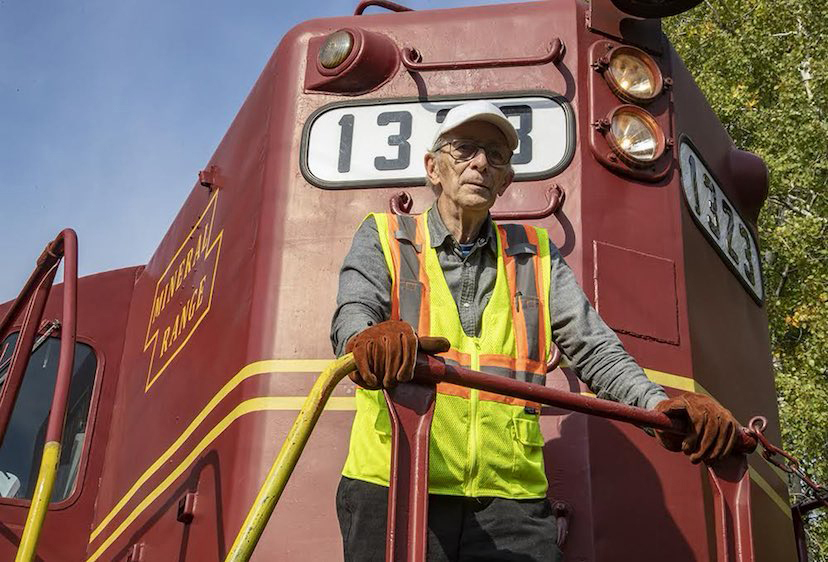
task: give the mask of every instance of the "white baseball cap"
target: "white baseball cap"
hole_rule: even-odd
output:
[[[506,139],[510,150],[514,151],[518,145],[518,135],[514,127],[499,108],[490,102],[482,100],[476,100],[460,104],[449,110],[437,131],[431,146],[435,146],[440,136],[467,122],[474,121],[484,121],[493,124],[502,132]]]

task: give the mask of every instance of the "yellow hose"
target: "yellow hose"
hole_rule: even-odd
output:
[[[36,548],[50,500],[54,483],[56,476],[61,447],[59,442],[49,441],[44,446],[38,478],[16,557],[14,562],[31,562],[34,558]]]
[[[297,416],[268,475],[247,516],[224,562],[246,562],[250,557],[295,467],[307,441],[333,390],[343,377],[355,369],[352,353],[335,360],[320,374]]]

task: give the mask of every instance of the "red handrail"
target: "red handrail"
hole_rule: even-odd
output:
[[[511,379],[505,377],[478,372],[463,368],[448,365],[439,359],[429,356],[420,356],[415,375],[415,381],[429,383],[445,382],[550,405],[572,411],[601,416],[610,419],[677,433],[686,433],[685,427],[680,422],[661,413],[610,401]],[[744,431],[737,446],[741,452],[752,452],[757,447],[757,440],[751,433]]]
[[[491,212],[492,219],[497,221],[500,220],[508,221],[513,220],[538,220],[557,213],[561,208],[565,199],[565,191],[557,184],[555,184],[547,190],[548,200],[546,205],[541,208],[526,210],[495,211]]]
[[[662,414],[580,395],[446,365],[441,360],[421,355],[418,359],[414,380],[384,392],[391,420],[391,474],[389,491],[386,559],[390,562],[421,562],[425,560],[427,544],[428,475],[429,430],[434,409],[437,382],[448,382],[581,412],[679,433],[684,433],[682,424]],[[336,384],[349,372],[356,368],[352,354],[347,354],[333,362],[319,377],[307,398],[234,542],[226,560],[242,562],[249,559],[280,497],[312,430]],[[707,467],[714,494],[717,540],[717,559],[721,562],[753,562],[748,466],[745,454],[734,454]],[[756,446],[755,436],[743,429],[737,453],[752,451]]]
[[[359,3],[354,12],[354,16],[359,16],[363,14],[365,9],[371,6],[381,7],[394,12],[404,12],[413,11],[412,9],[388,0],[364,0]]]
[[[447,365],[438,358],[420,355],[418,361],[413,382],[386,392],[392,425],[391,476],[389,494],[386,561],[391,562],[423,562],[425,558],[425,532],[427,525],[428,440],[436,383],[444,382],[523,399],[569,410],[676,433],[686,433],[683,423],[664,414],[618,403]],[[752,452],[758,444],[753,434],[743,429],[736,447],[736,454],[707,467],[714,494],[718,560],[722,562],[753,562],[753,557],[749,494],[749,477],[745,453]]]
[[[438,71],[483,68],[493,68],[540,65],[552,62],[556,64],[562,59],[566,49],[560,38],[555,38],[548,51],[541,55],[527,57],[486,59],[458,61],[422,62],[422,56],[416,48],[407,47],[402,49],[402,62],[407,69],[412,72]]]
[[[0,396],[0,443],[2,443],[30,357],[30,352],[39,327],[61,256],[66,255],[64,275],[64,311],[63,328],[61,332],[61,358],[68,343],[68,335],[71,328],[72,355],[74,351],[74,320],[76,308],[77,258],[77,235],[72,229],[65,229],[47,245],[37,260],[35,268],[17,297],[3,318],[0,322],[0,338],[5,338],[20,314],[25,309],[24,318],[11,360],[7,377]]]
[[[73,367],[76,340],[77,300],[78,266],[78,243],[76,233],[70,229],[65,229],[57,238],[63,240],[64,268],[64,276],[62,322],[60,338],[60,350],[56,381],[46,434],[46,441],[61,442],[65,412]]]
[[[34,339],[48,298],[60,259],[64,257],[63,313],[60,340],[60,352],[58,366],[39,473],[16,558],[17,561],[28,561],[34,559],[39,536],[49,503],[60,457],[60,450],[66,406],[73,367],[76,337],[78,243],[76,233],[70,229],[65,229],[48,245],[37,261],[37,266],[12,306],[0,323],[0,336],[4,336],[23,307],[23,303],[28,302],[22,328],[12,358],[8,376],[0,400],[0,444],[4,437],[20,386],[28,364]]]

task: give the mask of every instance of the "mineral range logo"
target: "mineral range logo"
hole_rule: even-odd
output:
[[[216,233],[214,221],[216,212],[218,192],[217,190],[158,280],[152,302],[144,350],[151,353],[145,391],[158,379],[186,344],[210,310],[212,301],[215,278],[218,265],[223,231]]]

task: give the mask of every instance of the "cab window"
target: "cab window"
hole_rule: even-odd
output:
[[[37,479],[57,372],[60,343],[59,338],[48,337],[36,348],[30,358],[0,451],[0,498],[31,499]],[[87,427],[87,421],[97,365],[93,349],[88,345],[76,343],[74,365],[70,386],[61,446],[61,453],[51,501],[56,502],[67,499],[75,488]],[[8,336],[0,345],[0,384],[4,383],[8,373],[9,363],[18,335],[14,333]]]

